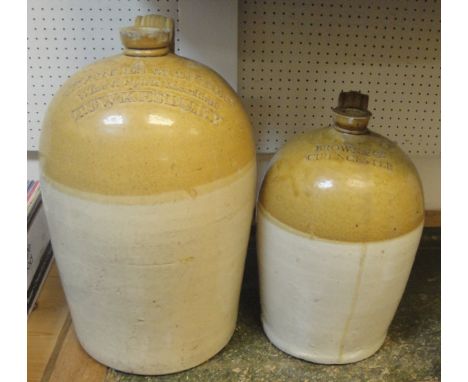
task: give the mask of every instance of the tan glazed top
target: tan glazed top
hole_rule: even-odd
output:
[[[369,131],[367,125],[371,115],[367,109],[367,97],[356,92],[341,94],[339,105],[335,110],[334,127],[320,128],[289,142],[275,155],[263,183],[259,199],[261,210],[283,224],[312,237],[341,241],[362,242],[385,240],[400,236],[413,230],[424,221],[424,207],[421,183],[415,167],[406,155],[395,143],[380,135]]]
[[[236,94],[222,78],[209,68],[190,60],[174,55],[171,51],[173,36],[173,22],[169,18],[154,15],[137,18],[135,26],[122,29],[121,38],[126,49],[123,54],[104,59],[82,69],[67,81],[53,99],[44,121],[40,145],[40,157],[42,174],[58,184],[80,191],[109,195],[148,195],[196,187],[234,174],[255,160],[255,153],[250,122]]]

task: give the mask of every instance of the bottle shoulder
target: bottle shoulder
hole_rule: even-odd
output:
[[[358,170],[364,170],[366,166],[380,168],[384,170],[392,170],[407,171],[417,173],[410,159],[406,154],[396,143],[381,135],[371,131],[367,134],[357,135],[343,133],[330,126],[313,130],[291,140],[282,147],[275,156],[271,163],[286,162],[293,167],[298,167],[302,171],[315,170],[314,162],[320,161],[319,168],[323,170],[327,168],[334,169],[339,172],[350,166]],[[371,171],[361,171],[362,175],[368,174],[372,175]],[[281,169],[276,167],[271,171],[277,171]]]
[[[193,60],[170,53],[160,57],[132,57],[121,54],[105,58],[85,66],[72,75],[64,84],[57,98],[62,99],[75,96],[83,98],[83,94],[88,94],[100,84],[104,82],[112,86],[112,90],[136,90],[140,87],[157,88],[171,82],[180,87],[180,91],[184,91],[183,87],[188,83],[192,86],[203,88],[230,103],[237,101],[237,96],[224,79],[210,68]],[[98,90],[105,91],[105,87]]]
[[[318,129],[305,134],[287,143],[274,157],[265,178],[260,195],[260,204],[274,217],[296,229],[314,236],[335,240],[354,241],[380,240],[398,236],[408,232],[422,222],[424,214],[423,197],[421,183],[415,167],[403,151],[392,141],[376,133],[357,135],[342,133],[330,127]]]
[[[255,153],[250,122],[237,96],[222,78],[212,70],[193,61],[170,54],[159,57],[133,57],[122,55],[107,58],[85,67],[69,79],[55,96],[44,119],[40,143],[41,163],[42,169],[59,182],[95,192],[107,192],[106,184],[115,183],[113,193],[148,193],[181,188],[209,182],[234,173],[254,161]],[[86,169],[95,168],[96,172],[104,174],[114,174],[111,179],[98,179]],[[145,179],[134,179],[143,173],[147,175]],[[83,177],[76,176],[78,169]]]

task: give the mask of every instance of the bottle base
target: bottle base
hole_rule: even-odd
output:
[[[146,376],[157,376],[173,374],[186,371],[196,367],[208,361],[219,353],[230,341],[234,333],[234,329],[224,342],[214,350],[206,352],[201,356],[198,357],[192,356],[190,361],[188,363],[185,357],[181,357],[179,362],[175,361],[172,365],[154,365],[149,364],[145,365],[130,365],[115,359],[108,359],[101,354],[88,350],[81,342],[77,336],[77,338],[83,350],[92,358],[101,364],[117,371],[130,374]]]
[[[280,350],[296,358],[310,362],[320,364],[347,364],[361,361],[373,355],[380,349],[384,342],[386,337],[385,335],[380,341],[364,349],[361,348],[355,351],[341,354],[330,354],[320,353],[306,348],[302,348],[293,343],[289,343],[275,334],[273,330],[262,319],[262,327],[267,337],[272,344]]]

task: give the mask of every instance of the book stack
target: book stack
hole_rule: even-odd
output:
[[[27,286],[27,309],[29,314],[33,307],[51,264],[52,254],[52,250],[48,228],[41,197],[39,181],[28,180],[27,185]]]

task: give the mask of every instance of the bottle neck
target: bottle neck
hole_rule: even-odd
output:
[[[371,114],[367,111],[359,109],[349,108],[333,108],[334,114],[334,128],[339,131],[345,133],[357,135],[368,134],[369,132],[367,127],[370,119]]]
[[[156,57],[163,56],[167,55],[170,51],[169,47],[161,47],[163,48],[149,49],[125,49],[123,53],[128,56],[137,57]]]
[[[152,15],[146,16],[138,16],[135,21],[135,25],[130,27],[122,28],[120,34],[122,42],[125,47],[124,54],[129,56],[140,57],[155,57],[167,55],[171,50],[173,42],[173,20],[164,16]]]

